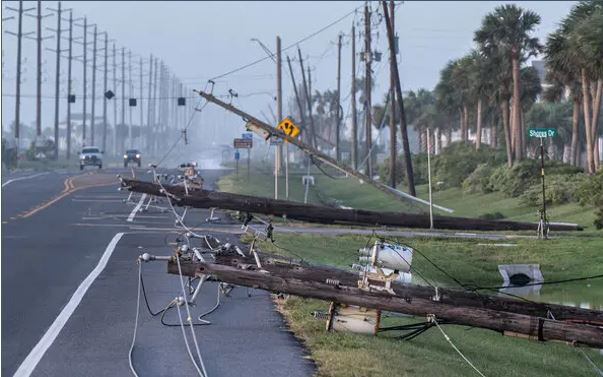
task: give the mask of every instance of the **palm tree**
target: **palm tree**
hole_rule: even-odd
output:
[[[529,35],[540,22],[542,18],[536,13],[519,7],[515,5],[503,5],[495,8],[494,12],[490,13],[483,19],[481,28],[476,31],[474,39],[487,57],[497,53],[501,54],[511,61],[512,87],[512,108],[511,117],[512,145],[517,161],[522,158],[520,127],[520,64],[530,56],[535,56],[542,48],[537,39]]]

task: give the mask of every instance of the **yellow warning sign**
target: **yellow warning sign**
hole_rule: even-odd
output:
[[[300,128],[294,123],[290,117],[286,117],[278,123],[277,128],[287,135],[294,138],[300,134]]]

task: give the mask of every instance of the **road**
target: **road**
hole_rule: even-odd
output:
[[[2,193],[2,375],[67,376],[131,376],[128,357],[135,322],[138,281],[137,257],[144,251],[159,255],[170,254],[169,243],[175,239],[172,215],[151,209],[146,213],[133,212],[139,196],[129,205],[122,201],[128,194],[117,191],[116,170],[52,173],[36,175],[32,174],[3,178]],[[267,293],[259,291],[235,288],[229,297],[222,296],[220,308],[206,318],[212,324],[194,328],[209,376],[311,376],[315,366],[308,359],[302,346],[290,333]],[[136,343],[133,353],[133,363],[140,376],[190,376],[196,374],[187,354],[180,327],[165,327],[142,306]],[[143,264],[143,276],[152,309],[159,310],[181,293],[179,278],[165,273],[165,265],[157,262]],[[212,283],[205,286],[193,310],[193,318],[214,306],[218,287]],[[238,241],[237,232],[221,231],[219,224],[211,224],[208,232],[223,240]],[[222,172],[218,171],[202,171],[206,184],[211,185]],[[189,222],[202,225],[208,211],[196,211]],[[166,314],[166,322],[177,323],[176,311]]]

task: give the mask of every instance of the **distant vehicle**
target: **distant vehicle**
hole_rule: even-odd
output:
[[[138,167],[141,167],[141,156],[140,151],[139,151],[135,149],[130,149],[132,150],[127,150],[124,155],[124,167],[128,166],[129,162],[136,162]]]
[[[102,151],[97,147],[93,146],[90,146],[82,148],[79,159],[80,163],[80,170],[83,170],[85,166],[96,166],[100,169],[102,169]]]

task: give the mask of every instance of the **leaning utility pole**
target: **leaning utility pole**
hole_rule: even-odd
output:
[[[396,136],[396,105],[395,88],[394,63],[393,54],[397,54],[395,50],[390,50],[390,104],[389,123],[390,149],[389,160],[390,182],[390,186],[394,188],[396,187],[396,146],[397,141]],[[390,10],[392,30],[395,30],[394,16],[395,16],[394,2],[390,0]]]
[[[90,135],[90,139],[91,145],[95,145],[95,113],[96,91],[96,72],[97,50],[97,38],[98,34],[97,30],[97,26],[95,24],[93,35],[93,54],[92,77],[92,84],[91,107],[91,114]]]
[[[306,125],[303,107],[296,83],[294,74],[289,56],[287,56],[287,61],[291,78],[297,105],[301,122],[302,127],[305,128]]]
[[[351,125],[351,133],[352,143],[351,154],[352,166],[354,170],[358,170],[358,136],[356,100],[356,47],[355,43],[356,35],[354,26],[352,26],[351,38],[352,44],[352,62],[351,71],[352,75],[351,92],[351,110],[352,114]]]
[[[341,160],[340,149],[340,137],[341,115],[342,117],[341,110],[341,57],[342,37],[341,33],[338,37],[338,49],[337,72],[337,97],[336,120],[336,133],[335,137],[336,149],[336,159],[338,162]]]
[[[108,75],[108,56],[109,52],[108,47],[108,33],[104,31],[104,52],[105,50],[104,59],[104,66],[103,89],[103,127],[102,146],[102,150],[106,152],[107,121],[107,103],[108,99],[104,93],[107,93]]]
[[[276,59],[277,99],[276,104],[277,110],[277,123],[283,118],[282,111],[282,81],[281,58],[281,39],[277,35],[276,40]],[[282,156],[282,152],[281,145],[277,145],[275,149],[275,156],[274,179],[275,179],[274,192],[275,199],[278,199],[278,179],[280,167],[280,157]],[[288,166],[286,166],[286,183],[285,187],[286,195],[285,195],[288,199]],[[286,158],[288,161],[288,156]]]
[[[372,85],[371,78],[371,63],[372,59],[371,44],[371,14],[369,10],[368,3],[365,3],[364,19],[365,29],[364,41],[365,41],[364,55],[365,69],[365,87],[364,91],[365,99],[365,137],[367,161],[367,174],[369,177],[373,177],[372,139],[372,112],[371,89]]]
[[[316,136],[313,118],[312,113],[311,92],[309,91],[307,81],[306,83],[306,78],[303,63],[303,59],[301,53],[301,51],[298,46],[298,54],[302,76],[302,79],[304,95],[308,109],[308,114],[310,122],[310,133],[311,138],[308,138],[309,143],[315,148],[319,148],[316,140]]]
[[[401,133],[403,145],[406,170],[406,177],[408,182],[409,194],[416,197],[416,193],[412,163],[408,138],[407,127],[404,105],[402,94],[401,85],[396,55],[392,53],[394,75],[396,87],[396,96],[400,113]],[[395,52],[393,27],[392,26],[386,2],[382,2],[386,24],[389,45],[390,51]]]

